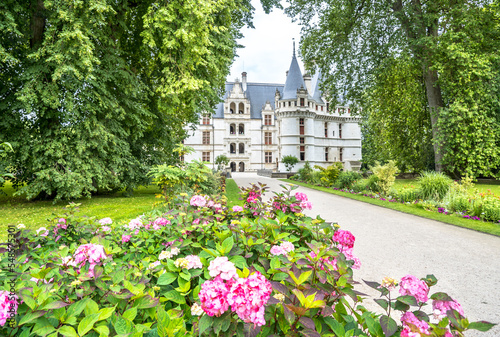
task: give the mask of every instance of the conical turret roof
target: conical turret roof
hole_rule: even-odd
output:
[[[320,84],[322,81],[322,77],[320,69],[317,69],[317,70],[312,80],[312,91],[311,96],[312,94],[312,99],[318,103],[324,103],[321,97],[322,97],[322,93],[320,90]]]
[[[297,97],[297,89],[305,88],[305,85],[302,74],[295,55],[295,46],[294,48],[293,55],[291,63],[286,80],[283,92],[283,95],[281,99],[293,99]]]

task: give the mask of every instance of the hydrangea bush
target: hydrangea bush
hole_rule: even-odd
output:
[[[170,209],[159,209],[127,223],[115,223],[109,218],[95,219],[79,216],[74,205],[41,230],[31,231],[21,228],[16,235],[16,298],[10,298],[4,290],[0,294],[0,336],[91,336],[314,336],[458,336],[467,329],[489,330],[491,324],[483,322],[469,323],[459,303],[443,293],[429,295],[429,289],[437,282],[431,275],[421,280],[409,274],[399,282],[390,279],[367,283],[382,293],[376,301],[387,313],[383,315],[368,311],[361,305],[363,295],[354,289],[353,270],[362,266],[355,254],[355,236],[318,217],[314,220],[301,212],[312,207],[305,194],[293,192],[294,187],[287,187],[268,202],[263,202],[264,185],[254,185],[241,193],[246,205],[228,209],[222,199],[213,196],[180,194],[173,198]],[[7,254],[3,248],[0,275],[3,289],[7,289]],[[15,307],[17,313],[11,329],[6,313],[7,307]],[[431,300],[432,306],[427,313],[425,304]],[[399,295],[391,296],[399,288]]]

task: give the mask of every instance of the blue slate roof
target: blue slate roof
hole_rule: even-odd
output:
[[[284,84],[262,83],[247,83],[246,97],[250,100],[251,107],[250,108],[250,119],[261,119],[262,117],[261,112],[267,101],[269,101],[272,108],[275,109],[275,93],[277,88],[281,95],[283,95]],[[224,118],[224,103],[222,102],[216,106],[214,118]],[[235,83],[236,82],[226,82],[223,100],[226,100]]]
[[[320,104],[324,104],[322,97],[321,99],[322,94],[320,90],[320,85],[322,78],[320,70],[318,69],[312,79],[311,84],[312,94],[311,92],[312,98],[313,100]]]
[[[306,88],[301,71],[294,53],[291,64],[289,69],[284,88],[284,92],[282,98],[283,99],[293,99],[297,97],[297,89],[302,88]]]

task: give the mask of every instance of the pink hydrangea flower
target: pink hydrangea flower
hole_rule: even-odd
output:
[[[38,235],[42,236],[46,236],[50,233],[49,232],[45,227],[41,227],[36,231]]]
[[[157,218],[154,222],[153,221],[154,225],[160,226],[164,226],[172,224],[171,223],[168,219],[161,217],[159,218]]]
[[[427,322],[419,320],[412,312],[405,312],[400,320],[403,324],[403,330],[401,333],[401,337],[419,337],[423,335],[427,335],[430,334],[429,328],[430,328]]]
[[[228,299],[227,301],[228,290],[225,283],[220,277],[216,277],[213,281],[207,281],[202,284],[201,289],[198,295],[201,303],[201,307],[205,313],[210,316],[219,316],[227,310],[228,310],[229,306]]]
[[[282,247],[277,245],[273,245],[270,251],[271,254],[275,256],[284,255],[286,254],[286,252]]]
[[[243,207],[236,205],[237,206],[233,206],[232,209],[233,212],[239,212],[243,211]]]
[[[308,201],[307,195],[303,193],[297,192],[295,194],[295,198],[300,201]]]
[[[128,226],[126,225],[125,227],[131,230],[134,230],[139,228],[143,226],[142,220],[139,218],[135,218],[137,219],[133,219],[129,222]]]
[[[401,295],[411,295],[416,298],[418,302],[428,302],[428,296],[429,288],[425,282],[412,275],[407,275],[401,279],[399,291]]]
[[[448,301],[446,301],[434,300],[432,304],[433,310],[433,315],[435,319],[440,320],[446,317],[446,312],[450,310],[455,310],[461,314],[463,316],[465,316],[464,312],[460,304],[454,300]]]
[[[190,204],[191,206],[204,207],[206,204],[206,200],[203,196],[199,195],[194,195],[190,200]]]
[[[292,251],[294,251],[295,247],[294,247],[293,243],[287,241],[283,241],[280,245],[286,253],[288,253]]]
[[[189,261],[188,262],[187,269],[193,269],[197,268],[201,269],[203,266],[199,257],[195,255],[189,255],[184,258]]]
[[[234,277],[237,277],[236,269],[233,263],[229,261],[227,257],[223,256],[224,257],[218,257],[211,261],[209,267],[208,266],[209,273],[211,277],[216,277],[220,275],[220,278],[224,280],[228,280]]]
[[[334,233],[333,237],[333,241],[337,242],[342,245],[346,247],[351,248],[353,247],[355,241],[355,237],[354,236],[351,232],[344,230],[339,229]]]
[[[200,220],[198,217],[197,219],[193,220],[192,224],[197,225],[199,224]]]
[[[131,237],[131,235],[122,235],[122,243],[125,243],[130,241]]]
[[[244,321],[254,323],[254,326],[261,326],[265,324],[264,313],[264,306],[267,302],[272,291],[272,287],[269,281],[262,275],[258,271],[246,278],[242,278],[235,280],[230,289],[227,299],[232,311],[237,313],[238,317]]]
[[[101,225],[108,225],[112,224],[112,219],[108,217],[102,219],[100,219],[99,222]]]
[[[89,270],[89,276],[92,277],[94,276],[93,272],[95,265],[100,263],[107,258],[103,246],[98,244],[85,244],[78,247],[73,256],[73,260],[67,263],[76,267],[80,267],[80,268],[84,266],[87,261],[90,265]]]
[[[108,226],[102,226],[101,229],[103,232],[109,232],[113,230]]]
[[[358,257],[356,257],[353,253],[353,249],[351,248],[345,248],[340,251],[345,255],[347,261],[348,260],[354,261],[354,263],[352,267],[353,269],[357,269],[359,270],[361,266],[361,263]]]
[[[9,318],[14,318],[17,313],[18,303],[17,299],[17,295],[10,296],[10,292],[6,291],[0,291],[0,326],[4,326]]]
[[[312,208],[312,203],[309,201],[304,201],[300,203],[300,207],[303,209],[311,210]]]

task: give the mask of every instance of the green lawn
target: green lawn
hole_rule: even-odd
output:
[[[110,217],[115,221],[126,220],[132,219],[148,211],[152,210],[153,205],[157,200],[154,193],[158,193],[158,187],[154,186],[148,186],[146,187],[141,187],[134,191],[133,196],[127,196],[122,192],[109,195],[96,195],[89,199],[85,198],[74,200],[75,203],[81,203],[80,210],[82,214],[99,218]],[[54,204],[52,201],[27,201],[20,197],[12,197],[14,191],[10,184],[5,186],[3,190],[7,195],[0,196],[0,215],[2,219],[0,226],[0,241],[5,238],[8,225],[16,225],[22,223],[28,228],[35,229],[45,225],[47,221],[53,214],[63,212],[63,207],[67,205],[68,201],[61,201]]]
[[[295,184],[337,195],[364,202],[396,210],[402,212],[419,216],[470,229],[498,236],[500,236],[500,225],[488,222],[467,219],[453,215],[447,215],[432,211],[427,211],[413,205],[391,202],[375,199],[361,195],[338,191],[324,187],[320,187],[286,179],[279,179],[290,183]],[[405,182],[398,180],[397,183],[403,185],[413,183],[409,179]]]
[[[233,179],[226,179],[226,196],[228,199],[227,204],[228,208],[236,205],[243,206],[244,203],[243,200],[239,200],[239,194],[240,190],[236,183],[235,183]]]

